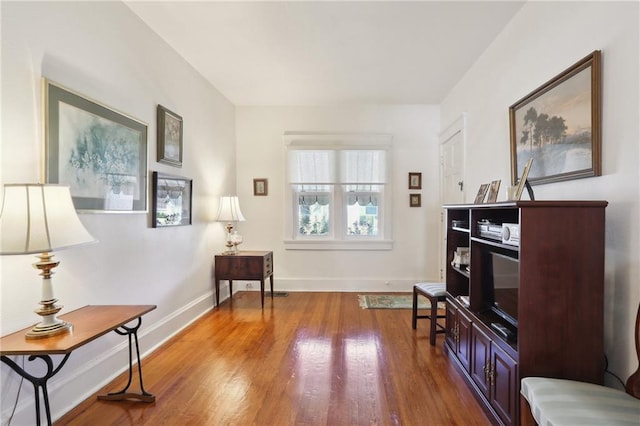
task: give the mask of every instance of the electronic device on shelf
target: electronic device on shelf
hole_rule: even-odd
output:
[[[477,222],[477,226],[478,234],[482,237],[496,240],[501,241],[502,239],[502,224],[497,224],[489,221],[489,220],[484,219]]]
[[[499,323],[494,322],[492,323],[491,324],[491,328],[508,341],[515,341],[516,339],[516,334],[511,331],[506,327],[503,325]]]
[[[519,224],[511,223],[502,223],[502,243],[515,246],[519,246],[520,236],[520,228]]]

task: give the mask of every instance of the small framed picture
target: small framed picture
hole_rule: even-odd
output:
[[[157,161],[161,163],[167,164],[178,167],[182,167],[183,149],[183,122],[182,117],[160,105],[157,106]]]
[[[422,189],[422,173],[418,172],[410,172],[408,175],[408,187],[410,190],[413,189]]]
[[[254,196],[267,196],[268,194],[268,180],[265,178],[255,178],[257,179],[253,179],[253,190]]]
[[[410,207],[421,207],[421,194],[410,194]]]
[[[152,194],[153,198],[152,211],[152,228],[188,225],[192,225],[192,180],[187,178],[165,174],[157,172],[153,172],[153,182]]]
[[[476,196],[474,203],[475,204],[482,204],[484,201],[485,196],[489,187],[489,184],[481,184]]]
[[[534,158],[530,158],[525,165],[522,175],[518,183],[514,196],[514,200],[520,200],[527,181],[528,175]]]
[[[496,181],[492,181],[490,186],[489,191],[487,198],[487,202],[490,203],[495,203],[497,200],[498,192],[500,187],[501,181],[502,180],[494,180]]]

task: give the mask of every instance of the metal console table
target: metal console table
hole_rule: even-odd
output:
[[[68,333],[40,339],[25,339],[25,334],[31,327],[0,338],[0,360],[6,364],[22,377],[30,381],[34,387],[36,416],[36,424],[40,426],[40,391],[41,389],[48,426],[52,424],[47,387],[47,381],[57,373],[67,361],[72,351],[111,331],[128,336],[129,344],[129,379],[127,385],[121,391],[98,396],[98,399],[112,400],[135,399],[145,402],[155,402],[155,396],[145,391],[143,385],[137,331],[141,324],[141,316],[156,308],[156,305],[88,305],[59,317],[73,325],[73,329]],[[36,377],[30,374],[9,357],[13,355],[28,355],[29,362],[40,358],[46,365],[46,373],[40,377]],[[140,393],[127,392],[132,380],[133,368],[132,350],[134,337],[139,377]],[[55,369],[51,355],[64,355]],[[137,320],[136,324],[132,326],[126,324]]]

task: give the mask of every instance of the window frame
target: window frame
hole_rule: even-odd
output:
[[[284,244],[286,250],[391,250],[393,246],[391,231],[391,206],[388,200],[392,199],[391,192],[392,136],[387,134],[363,134],[359,133],[349,134],[284,132],[285,196]],[[382,186],[378,196],[378,235],[349,235],[347,229],[347,201],[349,194],[345,189],[348,182],[331,182],[330,204],[330,232],[325,236],[315,236],[299,235],[298,228],[299,221],[297,200],[300,193],[293,188],[289,174],[289,151],[301,149],[342,151],[353,150],[385,150],[385,160],[386,178],[384,183],[375,183]],[[340,159],[338,157],[336,165],[338,168]]]

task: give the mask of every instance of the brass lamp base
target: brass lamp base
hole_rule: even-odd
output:
[[[36,339],[45,338],[69,332],[72,330],[72,324],[59,320],[60,322],[50,325],[44,325],[42,322],[33,327],[30,331],[25,334],[25,339]]]
[[[25,334],[25,339],[35,339],[44,338],[72,331],[72,325],[55,317],[64,306],[55,304],[58,300],[53,295],[53,290],[51,281],[51,277],[54,268],[58,266],[59,262],[52,260],[53,256],[50,253],[46,252],[38,256],[40,261],[32,265],[37,269],[41,271],[42,281],[42,297],[39,303],[41,307],[33,312],[42,317],[42,321],[34,326],[30,331]]]

